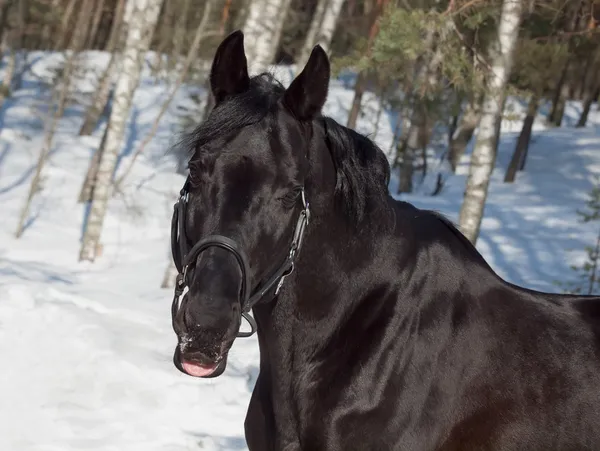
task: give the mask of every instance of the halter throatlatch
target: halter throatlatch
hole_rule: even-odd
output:
[[[238,332],[237,337],[249,337],[256,332],[257,326],[253,317],[249,315],[250,310],[275,287],[273,297],[278,294],[284,282],[285,278],[291,274],[294,268],[294,262],[302,243],[305,229],[310,217],[309,205],[306,200],[304,188],[301,192],[303,207],[298,219],[294,232],[289,252],[285,260],[279,267],[266,281],[251,292],[250,269],[249,262],[243,250],[234,240],[222,235],[213,235],[207,236],[198,242],[190,249],[188,245],[188,239],[185,230],[185,223],[189,194],[188,189],[189,181],[188,177],[180,193],[180,197],[174,206],[171,229],[171,245],[173,260],[178,271],[172,306],[172,317],[174,318],[187,296],[186,287],[189,291],[190,282],[188,274],[188,268],[195,264],[201,252],[210,247],[218,247],[226,250],[233,254],[241,270],[242,276],[240,299],[242,315],[251,326],[251,332]]]

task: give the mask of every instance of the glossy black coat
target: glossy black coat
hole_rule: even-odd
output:
[[[388,195],[389,167],[383,154],[370,140],[320,115],[329,84],[329,60],[317,45],[303,71],[286,90],[266,75],[249,78],[240,31],[227,37],[216,52],[211,77],[216,106],[206,121],[182,143],[191,149],[190,174],[193,184],[186,228],[192,244],[211,232],[229,236],[243,247],[249,258],[253,285],[267,277],[285,257],[300,207],[297,188],[304,186],[313,212],[295,269],[275,299],[268,298],[254,308],[260,347],[260,372],[248,410],[245,428],[250,451],[600,450],[600,303],[598,298],[541,293],[514,286],[499,278],[465,237],[441,215],[394,200]],[[239,326],[240,267],[228,252],[213,248],[197,258],[189,300],[173,320],[180,340],[175,356],[176,366],[181,356],[203,363],[221,362],[213,378],[225,371],[227,353]],[[181,352],[181,336],[187,341]]]

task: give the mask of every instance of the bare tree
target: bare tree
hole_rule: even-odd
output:
[[[116,51],[116,47],[125,40],[126,36],[127,24],[130,18],[125,16],[125,0],[118,0],[117,8],[108,41],[106,50],[111,52],[109,62],[100,79],[91,104],[86,113],[83,123],[79,132],[80,135],[88,135],[92,133],[97,123],[109,100],[112,81],[117,71],[120,64],[121,55],[120,51]],[[100,145],[96,150],[92,159],[89,164],[80,192],[78,202],[82,203],[91,201],[91,197],[102,154],[105,148],[107,130],[105,129]]]
[[[71,18],[78,0],[69,0],[69,1],[63,13],[61,22],[61,26],[58,39],[57,38],[56,43],[55,50],[59,50],[64,48],[66,46],[69,32],[69,27]],[[84,39],[84,37],[81,38]]]
[[[307,62],[313,47],[318,44],[327,52],[329,52],[332,40],[337,24],[341,10],[345,0],[319,0],[317,7],[312,19],[304,44],[297,62],[297,67],[302,68]]]
[[[178,77],[169,95],[163,104],[159,113],[153,123],[150,131],[146,136],[132,157],[127,167],[118,179],[115,184],[117,188],[121,186],[124,180],[130,172],[136,160],[155,135],[158,130],[159,125],[162,118],[188,74],[191,65],[196,57],[201,41],[205,38],[213,34],[207,30],[211,11],[217,0],[207,0],[201,21],[197,29],[192,43]],[[215,34],[220,34],[220,31],[215,31]]]
[[[469,240],[475,244],[479,234],[482,219],[491,175],[496,159],[496,126],[501,115],[505,88],[512,66],[513,55],[519,31],[523,7],[523,0],[503,0],[497,40],[490,52],[492,56],[492,71],[486,82],[486,86],[479,129],[472,155],[464,200],[460,210],[459,225],[462,231]]]
[[[45,135],[38,159],[35,172],[31,182],[27,197],[22,209],[15,234],[16,238],[21,238],[29,213],[31,202],[36,194],[40,189],[40,181],[42,172],[53,144],[55,133],[60,119],[63,115],[69,96],[73,75],[76,65],[76,61],[85,41],[84,40],[89,24],[89,9],[93,0],[82,0],[81,7],[78,17],[78,25],[73,33],[70,46],[73,50],[67,54],[62,76],[62,86],[59,92],[53,90],[50,112],[45,123]],[[56,105],[53,112],[54,105]]]
[[[79,259],[93,261],[99,248],[99,244],[105,215],[112,188],[112,177],[116,166],[118,154],[121,147],[127,121],[129,117],[133,96],[141,78],[142,61],[149,47],[157,22],[163,0],[127,0],[127,8],[132,12],[126,16],[130,17],[122,67],[115,89],[115,97],[108,125],[105,149],[100,158],[100,162],[92,195],[91,205],[80,252]]]
[[[107,45],[105,50],[111,54],[108,64],[100,78],[98,85],[89,108],[86,112],[83,123],[79,131],[79,135],[90,135],[96,126],[109,97],[111,83],[118,68],[121,55],[116,49],[125,38],[126,27],[122,25],[128,21],[124,18],[125,6],[125,0],[118,0],[114,18]]]
[[[252,0],[249,6],[249,11],[243,29],[245,37],[245,46],[249,67],[256,73],[264,72],[273,61],[278,48],[285,19],[287,14],[292,0]]]

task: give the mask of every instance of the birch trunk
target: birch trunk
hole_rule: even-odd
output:
[[[87,170],[85,178],[81,188],[78,200],[79,203],[85,203],[91,201],[94,184],[96,179],[101,158],[105,147],[108,128],[105,128],[101,142],[98,148],[94,153]]]
[[[56,42],[55,50],[57,51],[62,49],[66,46],[67,42],[67,38],[69,31],[69,23],[77,2],[77,0],[69,0],[62,19],[59,37]]]
[[[345,0],[319,0],[317,7],[312,19],[310,27],[305,40],[304,44],[297,62],[298,72],[304,67],[314,46],[318,44],[328,53],[330,53],[331,42],[336,29],[338,19]]]
[[[113,78],[118,69],[120,61],[121,55],[116,49],[125,40],[124,19],[123,15],[125,3],[124,0],[119,0],[107,46],[105,50],[111,54],[109,62],[100,79],[94,96],[85,116],[79,132],[79,136],[92,134],[108,101]]]
[[[46,121],[45,126],[45,135],[36,166],[36,170],[32,179],[26,200],[21,211],[15,234],[16,239],[22,236],[29,214],[31,203],[35,195],[40,189],[40,181],[42,172],[53,144],[56,129],[61,118],[64,112],[69,95],[72,78],[78,55],[82,48],[89,23],[86,19],[88,10],[91,5],[92,0],[83,0],[78,18],[79,27],[78,25],[73,33],[70,47],[73,49],[67,56],[64,67],[62,81],[62,86],[58,95],[54,92],[50,110],[51,112]],[[56,107],[52,113],[54,104],[56,104]]]
[[[167,99],[163,104],[159,113],[153,123],[151,129],[133,155],[127,167],[115,183],[115,187],[119,189],[125,179],[130,172],[136,160],[143,152],[158,130],[160,121],[175,97],[175,95],[183,83],[189,71],[190,67],[196,57],[202,39],[209,34],[207,29],[211,11],[216,1],[217,0],[207,0],[201,21],[197,29],[192,43],[190,47],[183,66],[173,87]]]
[[[162,0],[128,0],[128,10],[131,4],[131,11],[123,60],[122,69],[115,88],[115,97],[108,125],[105,149],[101,156],[95,185],[93,191],[89,215],[82,242],[79,259],[83,260],[94,261],[98,249],[105,215],[112,188],[112,178],[116,165],[131,107],[132,100],[140,79],[143,59],[149,47],[161,7]]]
[[[476,140],[472,155],[464,200],[461,209],[459,219],[459,227],[468,239],[475,244],[479,234],[482,219],[490,180],[496,157],[495,147],[496,135],[496,125],[502,113],[503,95],[512,66],[513,54],[519,31],[523,6],[523,0],[504,0],[498,29],[497,48],[493,50],[492,72],[488,78],[482,109],[482,115]]]
[[[248,15],[243,28],[245,39],[246,54],[251,71],[257,73],[265,72],[273,61],[279,45],[281,34],[286,16],[292,0],[252,0],[249,9]]]

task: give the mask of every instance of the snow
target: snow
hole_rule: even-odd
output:
[[[14,451],[125,450],[129,451],[244,450],[243,422],[260,361],[255,337],[235,341],[224,376],[211,380],[198,380],[179,373],[171,362],[175,341],[170,315],[171,291],[158,288],[168,261],[171,207],[184,178],[174,172],[175,162],[168,152],[178,125],[177,107],[172,106],[145,155],[139,159],[123,191],[112,199],[102,238],[103,256],[94,263],[80,264],[77,259],[85,210],[76,201],[88,162],[101,137],[101,129],[89,137],[77,137],[84,107],[73,103],[62,120],[49,163],[44,173],[43,190],[36,196],[27,229],[20,241],[14,238],[16,222],[28,188],[43,134],[41,78],[59,57],[33,53],[28,56],[33,68],[0,116],[0,201],[3,209],[0,224],[0,354],[4,359],[0,377],[0,449]],[[572,128],[581,110],[580,103],[570,102],[563,128],[549,130],[544,124],[547,105],[542,108],[535,125],[527,168],[511,186],[501,182],[519,132],[521,119],[503,122],[501,142],[478,246],[491,265],[507,280],[535,289],[558,291],[552,281],[570,276],[569,266],[582,257],[584,246],[595,241],[595,226],[578,222],[574,211],[584,205],[585,197],[600,172],[600,114],[594,110],[585,129]],[[154,83],[147,72],[138,90],[121,158],[121,168],[144,137],[168,92],[164,83]],[[464,157],[456,175],[448,178],[441,196],[428,197],[437,162],[431,161],[430,174],[412,195],[401,197],[421,207],[436,209],[457,221],[468,168],[468,155]],[[366,93],[364,115],[359,118],[358,129],[372,136],[386,152],[392,143],[393,113],[379,110],[375,96]],[[353,95],[345,82],[333,79],[325,112],[344,123]],[[79,82],[79,98],[89,102],[94,76]],[[87,63],[100,68],[109,60],[105,54],[89,52]],[[521,118],[527,106],[517,99],[510,99],[508,109]],[[276,71],[289,84],[291,69],[277,66]],[[183,91],[175,99],[176,106],[187,102]],[[389,188],[395,193],[396,179]]]

